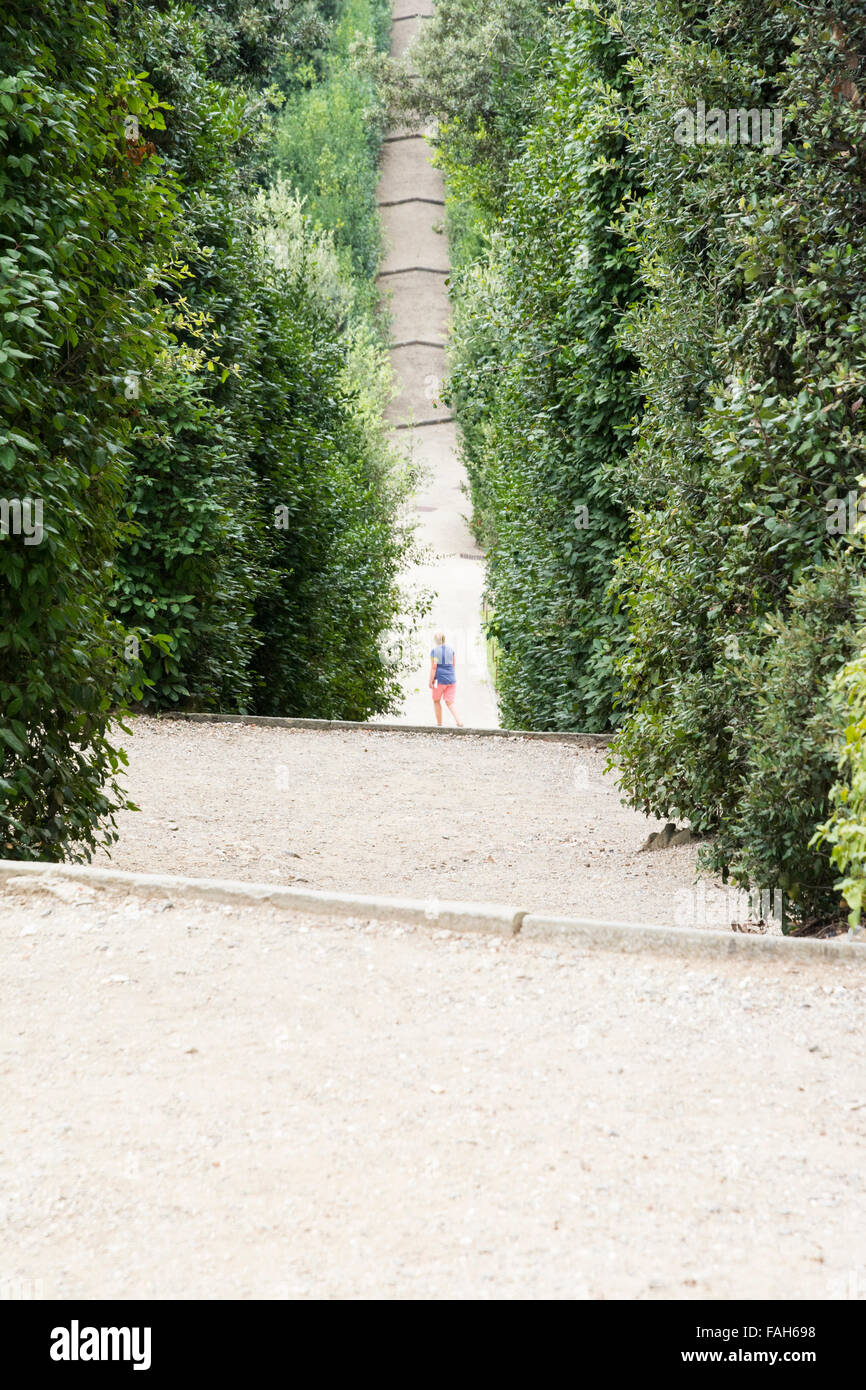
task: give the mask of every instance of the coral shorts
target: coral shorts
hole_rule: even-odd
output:
[[[453,703],[456,692],[456,683],[441,685],[434,682],[432,689],[433,700],[437,703],[444,699],[449,706]]]

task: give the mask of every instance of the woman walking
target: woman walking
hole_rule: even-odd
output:
[[[435,645],[431,652],[431,666],[429,683],[432,693],[436,722],[441,728],[442,722],[442,701],[446,704],[458,727],[464,727],[455,704],[456,687],[455,656],[453,648],[445,644],[445,633],[439,632],[434,634]]]

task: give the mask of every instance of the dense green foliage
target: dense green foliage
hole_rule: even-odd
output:
[[[377,166],[385,120],[384,104],[372,76],[375,67],[364,60],[363,45],[374,52],[386,46],[390,37],[390,8],[386,0],[344,0],[327,47],[317,63],[297,61],[290,71],[286,103],[276,123],[274,146],[275,167],[306,200],[306,209],[315,225],[333,233],[336,248],[347,255],[349,272],[363,281],[376,275],[381,252],[381,234],[376,202]]]
[[[177,338],[156,395],[145,380],[135,443],[136,462],[130,478],[131,533],[119,559],[115,605],[125,623],[171,637],[169,652],[154,648],[147,664],[151,704],[193,703],[198,707],[358,718],[387,707],[394,694],[394,673],[374,658],[361,673],[363,651],[376,650],[378,634],[394,622],[396,575],[405,541],[393,524],[398,485],[379,421],[388,391],[384,352],[366,312],[368,280],[351,278],[351,265],[299,210],[285,184],[265,199],[254,191],[272,133],[268,120],[258,126],[261,81],[275,76],[273,65],[262,73],[253,55],[229,73],[230,45],[220,27],[217,70],[232,84],[211,77],[214,30],[185,8],[169,7],[146,16],[131,11],[129,43],[173,109],[164,138],[165,156],[184,187],[183,258],[190,278],[170,298]],[[320,133],[337,150],[344,132],[338,122]],[[375,168],[373,149],[366,147],[367,181]],[[305,66],[316,92],[315,68]]]
[[[633,291],[634,257],[610,223],[632,186],[619,117],[626,78],[618,40],[590,14],[572,11],[553,50],[545,111],[526,136],[521,155],[512,165],[507,197],[490,233],[488,255],[460,273],[451,393],[463,426],[464,456],[472,488],[477,530],[488,553],[488,589],[496,617],[503,718],[515,727],[608,728],[619,683],[615,663],[625,637],[625,620],[608,591],[614,560],[628,533],[622,486],[612,469],[623,452],[636,405],[633,361],[616,336]],[[598,100],[587,104],[584,93],[598,83]]]
[[[619,580],[631,606],[632,644],[625,670],[624,696],[633,711],[619,745],[627,789],[638,804],[719,832],[710,863],[736,876],[783,889],[797,910],[821,910],[832,877],[824,857],[807,848],[832,780],[828,676],[849,653],[857,567],[846,558],[847,539],[829,532],[826,501],[846,496],[862,470],[866,337],[866,208],[856,192],[866,120],[843,89],[847,50],[866,51],[866,20],[848,3],[833,9],[849,37],[833,39],[827,8],[756,3],[715,5],[702,19],[691,4],[633,4],[630,23],[642,95],[632,137],[648,190],[636,215],[647,300],[633,315],[629,339],[641,362],[646,405],[637,447],[626,463],[635,521],[634,542]],[[785,121],[779,146],[671,144],[671,116],[703,97],[707,106],[776,108]]]
[[[843,874],[839,887],[850,909],[849,919],[852,926],[860,925],[866,894],[866,595],[861,588],[857,604],[859,624],[858,655],[845,665],[834,680],[833,693],[843,711],[840,721],[842,732],[838,760],[838,779],[831,790],[831,814],[815,835],[815,851],[830,845],[832,865]]]
[[[29,538],[9,515],[0,543],[0,856],[58,858],[71,843],[91,850],[99,840],[98,824],[123,800],[114,777],[123,758],[108,735],[110,710],[131,683],[135,669],[125,659],[124,634],[107,616],[106,597],[132,410],[124,383],[129,374],[148,370],[160,348],[163,335],[150,267],[168,257],[175,196],[157,161],[129,159],[123,131],[126,113],[136,113],[143,128],[163,123],[151,85],[131,75],[108,29],[105,5],[98,0],[71,0],[63,6],[16,0],[4,5],[0,29],[0,343],[0,498],[8,505],[28,501],[42,512],[40,541],[33,510]]]
[[[420,73],[418,82],[410,84],[404,100],[420,119],[437,121],[440,161],[448,176],[450,208],[459,236],[452,236],[452,254],[461,265],[470,248],[478,252],[479,239],[498,216],[507,197],[511,165],[520,153],[522,139],[535,117],[538,75],[548,63],[556,30],[551,17],[557,6],[544,0],[438,0],[433,19],[422,31],[415,54]]]
[[[386,352],[370,307],[378,247],[374,188],[377,130],[372,89],[353,50],[383,41],[382,0],[301,0],[267,8],[248,0],[216,0],[208,5],[75,2],[60,13],[40,4],[5,6],[0,37],[6,77],[0,90],[0,146],[5,156],[0,250],[5,317],[0,367],[5,432],[0,454],[8,534],[0,540],[2,782],[5,856],[46,857],[86,854],[112,839],[110,814],[124,803],[115,775],[124,758],[109,727],[128,703],[359,718],[389,708],[397,685],[379,636],[399,623],[397,576],[410,539],[395,519],[407,483],[388,448],[382,410],[391,390]],[[283,125],[287,104],[342,80],[355,115],[363,81],[368,104],[353,128],[355,162],[341,171],[351,228],[344,229],[336,201],[307,208],[298,196],[318,191],[272,177],[276,166],[295,174]],[[319,163],[345,155],[342,113],[335,102],[317,126]],[[44,534],[38,546],[19,533],[21,500],[44,505]]]
[[[451,223],[475,236],[456,280],[453,398],[463,425],[478,528],[487,545],[505,717],[540,728],[624,726],[617,745],[624,789],[634,804],[666,818],[686,818],[713,837],[706,862],[745,885],[782,888],[795,916],[822,912],[837,900],[826,845],[811,842],[834,778],[839,708],[830,677],[855,652],[854,608],[861,564],[843,524],[828,524],[863,472],[866,246],[862,184],[866,19],[859,4],[623,0],[618,4],[568,4],[549,13],[554,38],[526,71],[515,73],[506,131],[477,113],[490,86],[491,53],[476,57],[477,82],[463,74],[464,98],[453,83],[443,100],[440,156],[460,200]],[[684,110],[696,117],[703,110],[765,112],[752,140],[682,140]],[[569,534],[569,510],[583,505],[584,534]],[[425,92],[449,59],[441,52],[425,71]],[[474,9],[446,0],[450,13]]]

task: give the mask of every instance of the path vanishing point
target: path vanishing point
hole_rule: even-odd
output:
[[[444,226],[444,187],[441,173],[431,165],[431,148],[422,129],[392,129],[385,140],[378,196],[386,246],[379,283],[391,311],[393,326],[391,357],[399,393],[390,411],[398,448],[409,450],[424,472],[415,500],[419,539],[424,549],[424,561],[404,577],[407,586],[433,591],[433,604],[417,648],[417,661],[404,679],[405,701],[398,720],[409,723],[431,723],[433,717],[427,681],[432,633],[441,628],[456,651],[460,711],[465,725],[483,728],[496,727],[499,722],[494,688],[488,671],[481,617],[485,561],[464,517],[470,505],[457,446],[456,424],[439,398],[446,369],[449,305],[446,281],[450,265]],[[394,0],[392,55],[411,57],[411,44],[433,11],[433,0]]]

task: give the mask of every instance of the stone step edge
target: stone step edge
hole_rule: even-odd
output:
[[[141,873],[82,865],[0,860],[0,885],[15,877],[32,877],[34,890],[58,880],[72,880],[99,887],[124,888],[174,899],[268,905],[302,913],[334,915],[428,926],[466,932],[485,932],[630,954],[672,954],[705,960],[738,957],[806,958],[862,967],[866,962],[866,950],[860,941],[847,938],[835,941],[703,931],[693,928],[625,923],[534,914],[510,905],[352,894],[230,880]]]
[[[533,731],[493,728],[445,726],[370,722],[229,714],[186,712],[161,712],[155,716],[158,720],[204,723],[241,723],[255,726],[323,730],[360,730],[366,733],[406,733],[450,737],[470,736],[486,738],[505,738],[572,743],[580,746],[606,748],[610,743],[613,735],[568,731]]]
[[[494,931],[507,935],[515,935],[526,912],[508,905],[430,899],[425,901],[408,898],[349,893],[225,879],[195,878],[181,875],[153,874],[101,868],[91,865],[57,864],[29,861],[0,860],[0,884],[11,878],[23,876],[34,878],[34,888],[58,879],[67,879],[105,888],[127,888],[174,899],[193,899],[224,903],[265,904],[303,913],[323,914],[431,925],[465,931]]]

